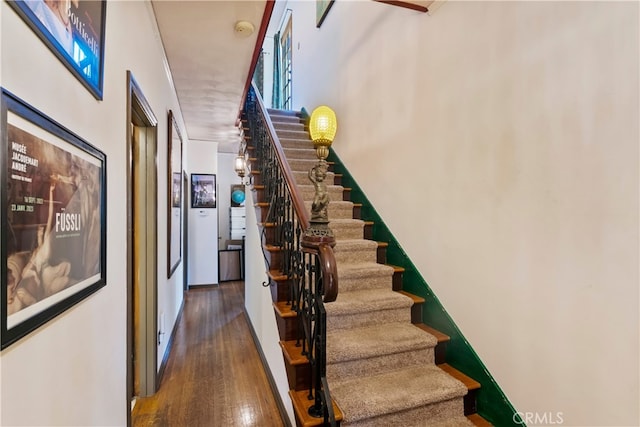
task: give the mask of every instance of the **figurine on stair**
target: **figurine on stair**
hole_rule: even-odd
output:
[[[324,181],[327,175],[328,166],[326,161],[321,160],[319,163],[310,169],[308,174],[309,180],[314,184],[315,193],[311,208],[311,222],[322,223],[328,223],[328,212],[329,196],[326,183]]]

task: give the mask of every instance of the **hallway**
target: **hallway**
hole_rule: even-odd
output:
[[[220,286],[190,289],[185,296],[184,311],[179,321],[171,352],[159,390],[154,396],[139,399],[132,413],[132,425],[136,427],[157,426],[243,426],[284,426],[253,340],[244,309],[244,282],[231,282],[223,282]]]

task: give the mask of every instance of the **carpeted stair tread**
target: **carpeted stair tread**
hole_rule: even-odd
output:
[[[292,131],[293,132],[304,132],[304,124],[300,122],[279,122],[273,121],[272,123],[280,139],[280,132]],[[298,138],[297,134],[294,138]]]
[[[317,157],[316,152],[311,144],[309,140],[309,148],[284,148],[285,157],[289,160],[296,159],[304,159],[308,160],[309,159],[313,160],[318,161]]]
[[[371,419],[366,419],[356,422],[342,422],[341,427],[388,427],[392,426],[413,427],[475,427],[472,422],[462,415],[451,415],[457,412],[462,412],[463,404],[461,399],[457,398],[451,400],[408,410],[387,414]],[[437,407],[438,412],[434,415],[433,406]]]
[[[340,407],[345,417],[346,422],[355,422],[386,414],[394,413],[463,397],[467,392],[466,387],[460,382],[450,376],[434,365],[417,366],[395,370],[373,376],[361,377],[344,381],[336,380],[330,385],[332,395]],[[459,416],[463,414],[452,414],[449,416]]]
[[[410,307],[414,304],[411,299],[397,292],[387,289],[373,289],[369,290],[362,290],[339,293],[337,300],[333,302],[324,304],[328,316],[334,316],[347,315],[400,308]],[[371,313],[372,317],[375,314]]]
[[[359,239],[345,239],[337,240],[334,249],[334,254],[338,265],[362,262],[377,262],[377,258],[378,242],[367,240],[361,238]]]
[[[288,115],[276,114],[278,115],[273,115],[271,116],[272,120],[272,123],[302,123],[302,121],[300,117],[293,115]]]
[[[338,264],[337,269],[339,279],[348,278],[359,278],[357,277],[366,278],[375,275],[379,275],[391,278],[394,271],[393,267],[387,265],[374,262],[360,262],[356,263],[346,263]]]
[[[297,171],[293,170],[294,180],[295,178],[296,183],[301,184],[306,184],[310,183],[308,176],[308,170],[304,171],[303,170]],[[335,181],[335,175],[333,172],[329,172],[328,171],[326,179],[325,177],[325,182],[330,183],[336,182]]]
[[[279,138],[282,148],[291,148],[295,149],[308,148],[309,145],[313,146],[311,141],[307,135],[306,139],[305,137],[294,138],[283,136],[282,137],[278,135],[278,140]],[[317,158],[316,161],[317,164]]]
[[[336,245],[334,248],[334,252],[354,251],[369,250],[377,250],[379,243],[375,241],[371,240],[361,239],[345,239],[336,243]]]
[[[433,336],[419,329],[412,324],[400,323],[387,324],[353,329],[331,331],[327,332],[327,344],[331,349],[327,354],[327,363],[329,364],[395,353],[401,353],[416,349],[425,349],[435,347],[437,339]]]
[[[390,266],[382,264],[376,263],[375,260],[370,262],[338,262],[343,258],[340,255],[336,256],[339,288],[340,292],[347,292],[363,290],[383,289],[388,291],[392,289],[394,269]]]
[[[338,245],[342,239],[352,239],[363,238],[364,233],[365,221],[354,219],[342,219],[338,218],[334,219],[330,219],[329,227],[332,229]]]
[[[337,219],[339,218],[348,219],[352,219],[353,215],[354,204],[352,202],[339,200],[341,201],[333,201],[329,204],[328,209],[328,214],[329,218]],[[311,209],[312,201],[310,200],[304,201],[306,210],[310,213]]]

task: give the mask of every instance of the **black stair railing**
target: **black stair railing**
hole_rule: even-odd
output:
[[[292,172],[270,118],[259,94],[252,83],[245,100],[244,114],[248,123],[248,135],[253,149],[251,169],[259,171],[263,192],[263,200],[270,203],[263,227],[263,238],[268,243],[280,248],[282,255],[282,272],[291,284],[288,302],[296,313],[304,332],[297,342],[310,363],[310,386],[308,398],[312,403],[308,410],[310,415],[324,419],[325,424],[335,426],[335,416],[326,378],[326,317],[324,302],[336,301],[338,291],[337,271],[332,246],[324,243],[305,243],[304,233],[309,227],[309,216]]]

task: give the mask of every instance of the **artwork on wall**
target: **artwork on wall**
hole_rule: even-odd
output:
[[[216,208],[216,174],[191,174],[191,208]]]
[[[106,155],[61,125],[4,89],[1,96],[1,177],[1,273],[1,347],[5,348],[44,324],[106,285]]]
[[[182,234],[182,184],[181,180],[182,174],[182,136],[172,111],[170,110],[168,114],[168,218],[168,269],[167,273],[169,278],[181,262]]]
[[[8,2],[21,17],[59,59],[93,95],[96,99],[101,100],[103,96],[104,51],[106,0],[58,0],[54,1],[36,0],[14,0]]]
[[[331,7],[333,6],[334,0],[316,0],[316,27],[319,28],[324,21]]]

